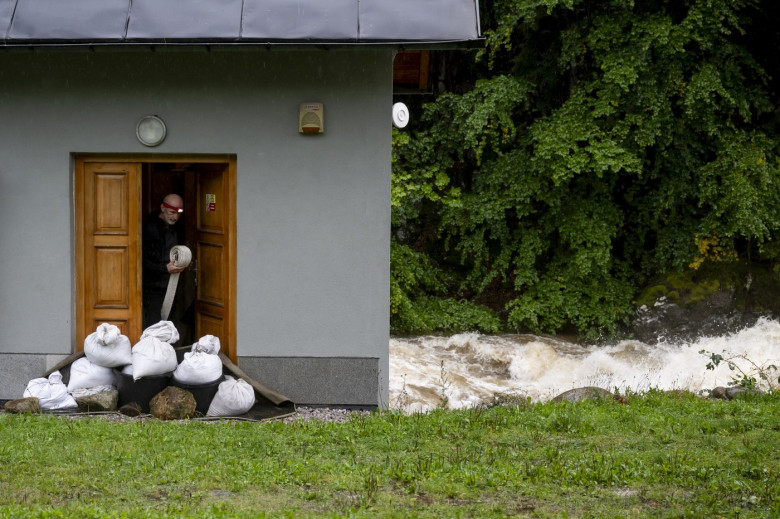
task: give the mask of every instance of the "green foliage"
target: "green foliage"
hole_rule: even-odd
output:
[[[451,289],[452,284],[444,272],[432,263],[429,256],[395,240],[391,243],[390,320],[393,331],[402,334],[438,332],[453,332],[468,330],[496,333],[501,330],[500,320],[490,309],[466,300],[445,296]],[[427,144],[424,140],[412,141],[408,135],[395,131],[393,135],[394,151],[394,163],[392,191],[393,224],[398,227],[417,218],[423,204],[433,202],[454,206],[460,203],[459,190],[449,186],[449,177],[443,172],[440,164],[422,165],[414,158],[419,156]],[[397,164],[397,155],[402,151],[407,158],[406,167],[416,166],[415,175],[408,173]]]
[[[780,377],[775,378],[778,373],[778,366],[768,362],[760,365],[743,354],[728,354],[724,351],[725,356],[705,350],[700,350],[699,353],[707,357],[709,361],[705,367],[709,370],[715,370],[723,361],[734,374],[729,383],[730,386],[738,386],[750,389],[757,389],[759,381],[767,385],[770,391],[776,391],[780,385]]]
[[[414,251],[407,246],[392,243],[391,248],[391,265],[392,269],[390,297],[391,315],[391,326],[396,333],[428,333],[432,331],[455,332],[466,330],[480,331],[486,333],[498,333],[502,328],[500,320],[490,309],[465,300],[432,296],[414,293],[423,290],[436,294],[444,292],[446,284],[440,271],[434,268],[426,255]]]
[[[766,56],[749,44],[750,30],[778,32],[766,23],[760,2],[720,0],[586,2],[582,0],[497,0],[483,5],[487,44],[480,55],[492,68],[464,94],[445,93],[426,106],[417,130],[396,141],[394,172],[394,227],[407,232],[407,242],[448,275],[445,293],[497,301],[511,328],[555,332],[570,324],[588,337],[613,332],[630,317],[636,290],[650,276],[715,262],[736,261],[756,251],[763,262],[780,260],[780,250],[774,243],[780,230],[780,151]],[[408,285],[406,295],[418,301],[442,295],[424,284]]]

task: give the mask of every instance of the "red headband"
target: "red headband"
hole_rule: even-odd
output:
[[[167,208],[173,210],[177,211],[179,213],[183,213],[183,208],[179,208],[171,205],[167,203],[163,202],[162,205]]]

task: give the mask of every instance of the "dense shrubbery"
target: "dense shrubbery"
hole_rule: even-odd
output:
[[[499,0],[483,2],[482,15],[486,43],[473,66],[472,83],[462,94],[443,93],[424,108],[414,127],[394,136],[393,190],[392,323],[395,332],[450,331],[455,328],[493,332],[500,327],[553,333],[571,325],[584,335],[612,333],[631,316],[635,294],[648,278],[670,270],[696,269],[705,262],[746,261],[774,263],[780,256],[774,241],[780,228],[780,168],[773,74],[779,72],[772,53],[780,41],[771,21],[779,8],[753,1],[710,0],[660,1]]]

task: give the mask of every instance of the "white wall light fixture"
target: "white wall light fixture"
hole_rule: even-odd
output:
[[[136,135],[139,141],[144,145],[150,147],[156,147],[164,141],[167,132],[165,123],[158,117],[154,115],[150,115],[142,118],[137,124],[136,131]]]

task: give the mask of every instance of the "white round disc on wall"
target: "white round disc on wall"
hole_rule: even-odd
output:
[[[409,118],[409,111],[407,107],[404,103],[398,102],[393,105],[392,110],[392,116],[393,124],[398,128],[404,128],[408,124]]]

